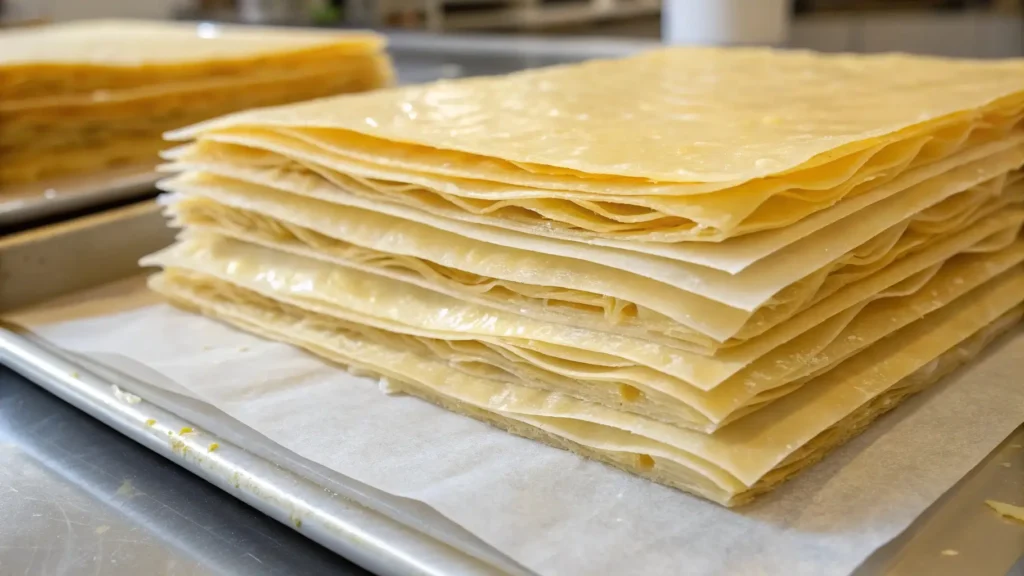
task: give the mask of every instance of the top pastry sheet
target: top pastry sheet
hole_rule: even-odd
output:
[[[172,133],[171,138],[187,140],[206,132],[248,126],[330,129],[341,139],[357,135],[419,147],[404,154],[443,158],[449,165],[518,173],[524,183],[534,178],[587,177],[643,188],[638,193],[651,194],[650,182],[693,184],[665,191],[674,194],[707,192],[748,181],[822,167],[862,150],[920,135],[989,111],[1016,109],[1024,97],[1024,60],[968,61],[902,55],[866,56],[752,49],[672,48],[627,58],[529,71],[501,77],[456,80],[237,114]],[[496,159],[507,164],[498,166],[480,166]]]

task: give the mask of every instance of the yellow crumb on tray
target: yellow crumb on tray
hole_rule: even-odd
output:
[[[1002,516],[1024,523],[1024,507],[992,500],[986,500],[985,503]]]

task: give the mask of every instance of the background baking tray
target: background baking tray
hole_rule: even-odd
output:
[[[101,206],[156,195],[155,186],[158,176],[153,166],[130,166],[85,176],[78,176],[49,181],[7,187],[0,191],[0,231],[24,226],[38,220]]]

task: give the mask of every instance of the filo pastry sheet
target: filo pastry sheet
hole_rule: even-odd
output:
[[[393,389],[732,507],[771,489],[859,432],[882,414],[968,359],[1019,319],[1024,292],[1024,201],[1021,63],[955,61],[905,56],[834,56],[764,50],[668,49],[622,60],[594,62],[490,78],[451,81],[235,114],[170,133],[184,144],[165,153],[167,213],[182,231],[178,244],[143,261],[163,269],[150,284],[177,304],[388,379]]]
[[[192,24],[131,21],[85,21],[6,32],[0,39],[0,153],[6,158],[0,172],[1,185],[21,184],[78,172],[94,171],[131,163],[155,163],[161,145],[161,133],[175,127],[238,110],[376,88],[390,83],[392,71],[380,37],[370,33],[334,33],[262,28],[251,29]]]

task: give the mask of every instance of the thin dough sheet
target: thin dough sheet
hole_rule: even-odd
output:
[[[529,71],[498,77],[461,79],[399,89],[370,96],[352,97],[238,114],[180,130],[170,136],[183,141],[236,126],[257,126],[329,129],[376,138],[517,163],[523,173],[568,171],[600,178],[609,176],[694,184],[740,182],[808,169],[876,144],[901,140],[984,110],[1015,110],[1021,99],[1021,61],[969,61],[899,55],[865,56],[754,49],[670,48],[619,60],[596,61]],[[454,166],[474,165],[469,159]]]
[[[490,224],[524,232],[678,258],[687,255],[687,241],[719,241],[763,230],[778,230],[842,201],[871,193],[876,200],[971,159],[978,159],[1020,141],[1021,131],[1014,128],[1019,122],[1015,116],[1006,125],[974,130],[969,124],[944,140],[934,136],[923,136],[882,149],[850,162],[816,190],[771,189],[749,190],[739,188],[692,196],[604,196],[565,192],[555,195],[543,190],[512,190],[506,185],[383,168],[362,158],[340,156],[324,144],[294,136],[292,132],[241,128],[204,135],[199,142],[200,156],[228,156],[222,145],[277,153],[276,165],[298,162],[336,183],[364,189],[367,197],[409,205],[460,220]],[[924,149],[944,142],[942,152]]]
[[[448,340],[392,335],[405,345],[437,355],[459,369],[496,379],[561,393],[678,426],[710,432],[799,388],[810,376],[820,374],[872,343],[969,293],[970,298],[985,298],[984,294],[999,287],[1000,283],[991,279],[1024,261],[1024,242],[1018,242],[995,252],[959,255],[922,280],[911,282],[869,303],[860,304],[829,319],[755,361],[708,392],[642,366],[603,367],[541,354],[504,342]],[[238,232],[235,237],[302,256],[324,258],[316,253],[279,242],[268,241]],[[345,265],[406,281],[410,280],[373,266],[341,262]],[[386,339],[378,329],[364,328],[377,333],[376,340]],[[304,302],[282,298],[302,308]],[[346,317],[344,309],[330,314]]]
[[[228,189],[240,195],[253,188],[253,196],[265,192],[262,187],[266,185],[284,191],[343,206],[381,213],[487,243],[531,253],[563,257],[629,272],[631,276],[643,276],[675,288],[733,308],[751,313],[777,297],[780,291],[815,272],[892,226],[968,188],[971,183],[988,181],[993,188],[1000,187],[1006,172],[978,173],[974,170],[967,181],[942,185],[940,195],[926,189],[917,195],[895,197],[888,203],[842,220],[749,269],[734,275],[705,267],[617,250],[551,239],[452,220],[402,206],[367,200],[308,174],[270,169],[255,170],[224,165],[216,167],[217,175],[206,172],[190,172],[159,184],[165,191],[215,195],[217,190]],[[721,326],[693,326],[721,343],[734,336],[747,318],[732,313]],[[720,306],[709,310],[709,317],[726,313]]]
[[[873,274],[898,259],[926,248],[945,236],[957,233],[988,215],[1024,200],[1024,184],[1007,187],[985,186],[954,196],[898,225],[844,257],[829,270],[823,270],[781,293],[771,305],[752,315],[639,276],[573,259],[559,258],[470,240],[416,223],[360,209],[334,205],[253,186],[227,185],[198,188],[168,205],[176,226],[203,228],[263,244],[299,248],[301,253],[328,257],[343,265],[356,266],[417,284],[459,298],[549,321],[590,329],[612,331],[696,351],[714,351],[709,334],[721,334],[728,330],[745,339],[762,333],[849,284]]]
[[[265,336],[291,342],[334,360],[394,379],[440,404],[477,417],[489,414],[547,432],[527,435],[559,445],[582,446],[585,454],[727,505],[741,503],[754,494],[768,489],[849,437],[880,413],[892,407],[904,394],[916,391],[977,353],[996,334],[1013,325],[1020,317],[1021,286],[1014,286],[984,299],[966,299],[900,331],[897,335],[864,351],[783,400],[711,436],[680,429],[558,395],[466,375],[430,359],[369,342],[329,320],[238,289],[196,289],[195,277],[171,272],[154,277],[150,285],[175,300]],[[200,277],[208,285],[218,282]]]
[[[941,257],[934,262],[910,257],[880,275],[850,285],[759,338],[711,357],[611,332],[600,332],[555,324],[478,305],[408,283],[313,258],[294,255],[213,235],[192,235],[179,244],[143,260],[146,265],[180,268],[215,277],[323,313],[338,315],[344,319],[410,335],[453,340],[490,340],[499,345],[507,342],[570,360],[593,357],[596,363],[626,361],[649,368],[706,390],[714,388],[760,357],[842,311],[870,299],[915,290],[937,272],[944,260],[987,240],[974,249],[988,251],[1013,244],[1024,215],[1000,214],[990,221],[991,231],[976,227],[969,230],[979,238],[945,253],[952,245],[948,241],[939,245]]]

